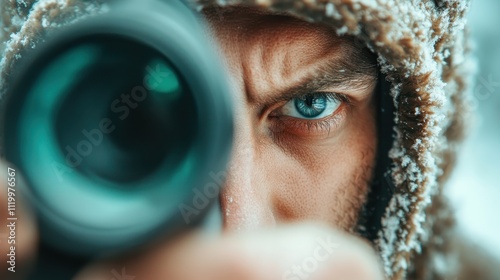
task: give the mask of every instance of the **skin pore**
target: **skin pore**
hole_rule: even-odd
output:
[[[292,221],[306,220],[319,221],[347,231],[353,231],[368,191],[374,165],[376,141],[376,118],[374,97],[377,73],[375,57],[359,43],[348,37],[339,37],[327,27],[302,21],[288,16],[267,14],[256,10],[238,7],[221,10],[207,10],[206,15],[216,42],[228,68],[232,83],[236,110],[234,149],[221,199],[225,229],[229,231],[265,227]],[[327,108],[324,113],[314,117],[306,114],[314,103]]]

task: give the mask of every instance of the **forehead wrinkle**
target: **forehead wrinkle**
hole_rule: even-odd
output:
[[[329,61],[336,61],[343,57],[339,51],[343,41],[326,39],[317,32],[311,32],[298,40],[294,32],[287,32],[286,34],[278,33],[274,36],[268,34],[250,39],[248,44],[242,47],[245,53],[242,57],[244,57],[243,66],[248,98],[248,102],[254,105],[262,102],[260,100],[269,99],[268,95],[276,94],[292,86],[296,86],[320,72]],[[278,35],[284,38],[276,39]]]
[[[294,81],[298,81],[297,77],[311,75],[307,72],[313,71],[318,68],[327,61],[339,59],[340,55],[337,50],[339,49],[338,43],[329,43],[323,38],[315,36],[305,44],[300,45],[295,48],[290,48],[285,54],[282,65],[286,66],[282,68],[281,75],[285,80]]]

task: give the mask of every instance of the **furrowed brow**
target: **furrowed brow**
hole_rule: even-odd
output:
[[[358,59],[350,60],[347,58],[342,58],[342,61],[335,60],[330,62],[314,71],[296,84],[274,93],[270,94],[258,102],[262,104],[271,104],[290,100],[304,95],[310,93],[326,91],[338,91],[335,93],[352,92],[359,92],[371,87],[377,82],[378,72],[376,63],[371,63],[356,61]]]

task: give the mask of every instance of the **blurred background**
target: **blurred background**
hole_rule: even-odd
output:
[[[475,123],[460,153],[458,165],[448,186],[448,195],[452,201],[457,212],[459,226],[462,232],[500,258],[500,118],[500,0],[482,0],[472,2],[469,18],[469,22],[474,40],[479,67],[479,73],[474,93],[475,105],[477,112]]]

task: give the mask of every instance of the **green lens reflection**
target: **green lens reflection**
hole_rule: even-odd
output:
[[[150,88],[150,90],[156,93],[165,94],[169,94],[173,98],[179,97],[180,84],[179,80],[174,70],[168,65],[164,61],[158,60],[153,60],[146,68],[146,82]]]

